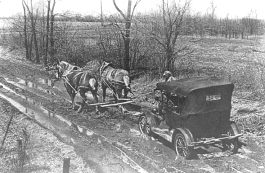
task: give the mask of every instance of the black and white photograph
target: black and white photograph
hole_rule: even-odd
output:
[[[265,173],[265,0],[259,0],[39,0],[0,0],[0,173]]]

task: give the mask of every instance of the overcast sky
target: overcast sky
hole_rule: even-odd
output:
[[[252,16],[256,16],[261,19],[265,19],[265,0],[192,0],[191,6],[192,12],[199,12],[203,14],[209,9],[211,1],[213,1],[216,7],[216,15],[219,17],[226,17],[227,15],[234,18],[247,16],[252,12]],[[57,3],[55,7],[56,12],[63,12],[68,11],[88,15],[86,14],[100,15],[100,0],[57,0]],[[22,12],[21,0],[0,0],[0,16],[10,16]],[[142,0],[136,10],[136,12],[146,13],[159,8],[159,4],[161,4],[161,0]],[[113,5],[112,0],[102,0],[103,4],[103,10],[105,14],[112,14],[117,13]],[[120,8],[125,10],[127,4],[127,0],[115,0]],[[34,3],[40,0],[33,0]],[[44,0],[45,2],[48,0]],[[132,0],[133,2],[136,0]]]

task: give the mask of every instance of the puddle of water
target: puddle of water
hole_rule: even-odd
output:
[[[38,78],[38,82],[42,84],[47,85],[51,87],[53,86],[53,84],[52,80],[48,79]]]
[[[54,120],[54,119],[59,120],[63,122],[69,126],[75,126],[75,128],[77,128],[79,132],[86,134],[87,136],[91,136],[94,135],[94,132],[84,127],[79,126],[75,125],[70,121],[67,120],[61,116],[50,111],[41,105],[43,104],[29,97],[27,97],[22,94],[17,93],[8,87],[8,86],[1,84],[4,87],[0,89],[3,93],[0,92],[0,97],[1,97],[7,100],[13,105],[20,111],[28,115],[32,118],[36,119],[38,121],[42,120],[43,122],[43,117],[47,117]],[[21,104],[20,102],[15,100],[20,100]]]
[[[50,125],[48,125],[53,123],[51,122],[57,121],[65,123],[70,126],[74,125],[69,121],[63,118],[62,116],[58,115],[42,106],[42,104],[38,102],[37,102],[33,99],[14,92],[8,92],[12,90],[5,86],[5,88],[0,89],[0,97],[1,97],[8,101],[21,112],[38,121],[38,122],[47,124],[50,128]],[[79,130],[86,131],[86,129],[78,126]],[[88,131],[89,136],[92,136],[94,133]],[[10,90],[6,90],[6,88],[8,89]]]
[[[17,83],[24,85],[27,85],[26,82],[27,81],[19,78],[15,78],[19,81]],[[9,78],[4,78],[7,80]]]
[[[27,87],[37,89],[45,93],[51,94],[52,95],[56,95],[56,94],[48,89],[46,89],[35,83],[30,81],[19,78],[14,78],[18,81],[16,83],[16,81],[12,79],[12,80],[8,78],[4,78],[7,82],[19,87],[22,87],[24,89]],[[42,79],[39,81],[42,81],[41,83],[46,84],[49,86],[51,86],[51,80],[47,80],[49,81],[40,78],[38,79]],[[42,80],[47,81],[45,82],[43,82],[44,81]]]
[[[204,167],[199,168],[199,169],[206,171],[210,173],[216,173],[215,169],[209,165],[204,165]]]
[[[16,78],[9,79],[11,78],[4,78],[7,82],[12,84],[18,87],[26,90],[29,88],[34,88],[34,89],[42,91],[44,93],[45,93],[49,94],[53,96],[57,95],[56,93],[48,89],[46,89],[39,85],[33,82],[19,78],[16,77]],[[67,101],[71,102],[70,98],[66,92],[62,81],[57,81],[55,85],[57,85],[52,87],[55,88],[59,91],[65,91],[65,95],[66,94],[63,98]],[[38,82],[45,85],[51,86],[52,84],[52,80],[48,79],[38,78]],[[32,92],[37,95],[49,100],[52,99],[39,93],[35,91]],[[78,94],[77,93],[75,100],[77,102],[83,101],[82,100],[81,96]],[[86,95],[88,98],[92,98],[92,94],[89,92],[87,92]]]
[[[4,94],[0,93],[0,97],[1,97],[7,100],[8,101],[20,111],[23,113],[24,113],[35,119],[36,119],[36,117],[38,110],[37,112],[37,107],[42,107],[40,106],[41,104],[36,102],[32,99],[24,96],[24,97],[19,95],[15,93],[11,93],[15,96],[19,96],[21,98],[22,102],[23,103],[18,103],[20,102],[13,100],[15,99],[10,98]],[[31,105],[30,107],[28,103],[32,104],[32,107]],[[25,102],[22,101],[24,100]],[[25,105],[22,104],[24,103]]]
[[[7,92],[11,92],[15,94],[17,93],[15,91],[11,89],[7,86],[1,83],[1,87],[2,85],[4,90],[5,89]]]
[[[39,90],[43,92],[54,96],[57,95],[56,93],[48,89],[46,89],[39,85],[33,82],[19,78],[18,77],[10,79],[11,78],[3,78],[9,83],[26,90],[28,88],[33,88]],[[59,91],[65,91],[66,95],[62,97],[67,101],[71,102],[71,101],[66,92],[62,81],[58,81],[55,83],[51,80],[50,79],[38,78],[38,82],[44,85],[47,85],[51,87],[55,88]],[[76,103],[77,102],[81,102],[82,100],[82,99],[78,92],[75,98]],[[92,93],[88,92],[84,94],[88,97],[87,98],[93,99]],[[44,96],[36,92],[33,92],[37,95],[41,97],[43,97],[50,100],[50,98]]]

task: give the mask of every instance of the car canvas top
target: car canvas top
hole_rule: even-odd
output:
[[[201,89],[213,88],[215,87],[226,86],[233,89],[234,88],[234,84],[226,80],[222,79],[204,78],[193,78],[191,79],[184,79],[176,80],[168,82],[163,82],[157,83],[156,89],[159,90],[161,90],[172,93],[173,94],[177,94],[181,95],[186,96],[193,91]]]

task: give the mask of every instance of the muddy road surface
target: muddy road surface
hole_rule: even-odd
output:
[[[223,152],[217,147],[213,147],[205,148],[194,160],[185,160],[176,157],[171,143],[162,137],[162,134],[158,134],[156,138],[150,138],[141,134],[138,129],[138,114],[124,115],[116,108],[112,108],[102,112],[100,115],[95,114],[94,108],[88,108],[82,113],[78,113],[70,108],[69,98],[61,82],[56,82],[54,86],[49,73],[41,66],[22,61],[21,53],[13,52],[6,52],[3,48],[1,50],[2,54],[0,60],[0,96],[9,102],[20,111],[42,126],[48,129],[65,144],[73,147],[76,154],[87,166],[86,168],[95,172],[188,172],[210,173],[219,172],[265,172],[265,153],[264,149],[265,142],[265,138],[264,134],[258,134],[245,131],[242,139],[247,145],[242,147],[236,155],[229,152]],[[264,113],[258,110],[264,109],[264,103],[245,100],[234,97],[232,115],[236,120],[236,115],[239,111],[242,117],[248,115],[250,109],[253,116]],[[242,111],[244,107],[249,107],[248,111]],[[134,107],[134,111],[142,108]],[[53,169],[49,172],[56,172]],[[42,151],[45,152],[53,152],[51,151]]]

